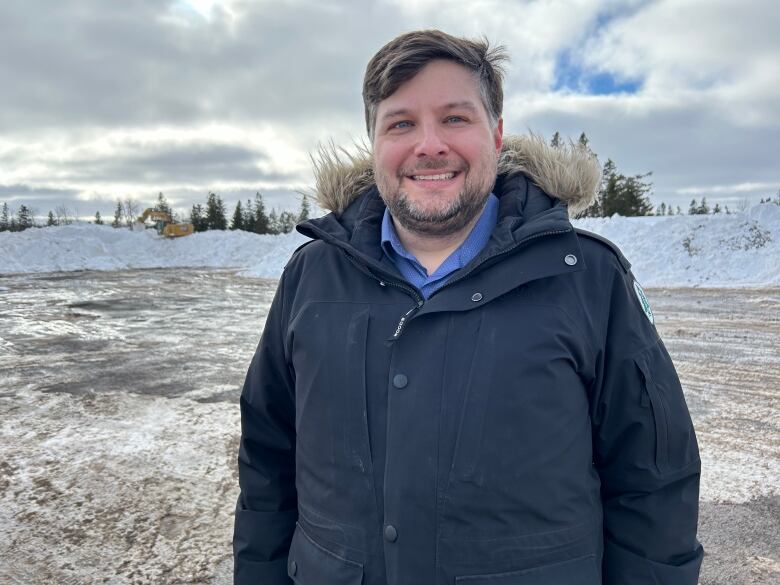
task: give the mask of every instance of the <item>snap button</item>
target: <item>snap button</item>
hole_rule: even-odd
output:
[[[289,576],[293,576],[297,574],[297,563],[293,560],[291,560],[289,564]]]
[[[401,389],[407,386],[408,382],[408,378],[402,374],[396,374],[393,379],[393,385],[397,388]]]
[[[477,292],[478,293],[474,293],[471,297],[471,300],[474,302],[478,302],[482,300],[483,299],[483,295],[481,293]]]
[[[577,264],[578,260],[576,256],[571,254],[569,254],[565,256],[564,261],[567,265],[572,266],[573,266]]]
[[[385,287],[387,286],[385,282],[384,281],[380,281],[379,284],[380,286]]]
[[[397,531],[394,526],[390,525],[385,527],[384,534],[385,540],[392,543],[397,541],[398,536]]]

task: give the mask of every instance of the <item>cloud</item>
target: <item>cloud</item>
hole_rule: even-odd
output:
[[[63,189],[41,186],[33,186],[21,184],[5,185],[0,185],[0,201],[12,202],[18,200],[23,202],[32,199],[40,201],[50,200],[55,202],[64,199],[74,197],[78,195],[78,190],[72,189]]]
[[[395,0],[314,2],[310,0],[138,0],[129,5],[93,0],[66,2],[11,0],[0,3],[0,79],[5,79],[0,120],[0,184],[26,187],[52,201],[60,192],[65,201],[111,202],[117,196],[165,191],[187,208],[210,188],[240,198],[263,189],[281,206],[312,182],[307,153],[328,138],[342,144],[364,135],[361,89],[364,66],[376,50],[400,32],[433,26],[459,35],[481,36],[506,45],[512,57],[506,81],[505,128],[516,133],[529,128],[551,135],[556,130],[575,137],[584,130],[603,159],[611,156],[625,173],[653,172],[657,200],[687,197],[686,189],[778,182],[776,155],[780,148],[780,86],[775,81],[780,41],[772,25],[780,19],[780,4],[771,0],[658,0],[522,0],[441,0],[435,3]]]

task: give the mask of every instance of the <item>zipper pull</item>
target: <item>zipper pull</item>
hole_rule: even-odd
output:
[[[388,341],[392,342],[398,339],[401,335],[404,329],[406,324],[411,317],[422,307],[424,301],[419,301],[416,306],[413,307],[408,311],[401,317],[399,322],[393,335]]]

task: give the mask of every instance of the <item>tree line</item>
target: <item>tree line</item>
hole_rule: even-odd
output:
[[[194,231],[221,230],[240,230],[261,234],[281,234],[291,232],[297,223],[309,219],[311,214],[311,206],[308,196],[304,194],[298,212],[284,210],[278,213],[274,207],[267,214],[262,195],[258,192],[253,200],[247,199],[245,205],[238,201],[229,222],[226,215],[226,207],[221,197],[215,193],[209,191],[205,205],[193,204],[188,221],[193,224]],[[23,203],[14,214],[4,201],[0,206],[0,231],[21,231],[34,227],[71,225],[76,219],[76,214],[66,206],[59,206],[54,210],[49,210],[45,223],[36,222],[34,211]],[[132,226],[137,220],[142,210],[142,204],[133,198],[117,199],[112,222],[109,224],[115,228]],[[184,221],[180,214],[175,211],[160,191],[153,207],[154,210],[167,213],[175,224]],[[105,221],[98,210],[91,223],[103,225]]]
[[[644,216],[653,215],[660,216],[683,215],[682,208],[663,202],[654,207],[650,201],[649,195],[652,191],[652,182],[648,180],[652,172],[628,176],[618,171],[616,164],[610,157],[602,168],[602,176],[598,196],[592,205],[576,216],[576,218],[593,217],[609,217],[615,214],[622,216]],[[727,205],[722,208],[718,202],[710,208],[704,196],[700,202],[693,198],[687,210],[688,215],[731,213]],[[596,156],[589,146],[589,140],[583,131],[578,140],[579,146],[586,148],[592,155]],[[553,148],[561,148],[563,143],[559,132],[555,131],[550,143]],[[780,205],[780,190],[774,200],[769,196],[758,203],[775,203]],[[749,205],[747,198],[739,203],[737,211],[744,211]]]
[[[260,234],[281,234],[291,232],[297,223],[310,219],[311,209],[307,194],[303,195],[300,207],[297,213],[285,210],[278,214],[274,207],[268,214],[262,195],[258,192],[253,200],[248,198],[244,204],[239,200],[228,223],[225,204],[219,195],[209,192],[205,206],[198,204],[193,205],[190,214],[190,221],[193,225],[196,232],[216,229],[221,230],[240,230]]]

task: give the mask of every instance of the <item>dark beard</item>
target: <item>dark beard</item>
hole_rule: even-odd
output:
[[[404,228],[411,232],[431,236],[448,236],[463,230],[470,222],[480,214],[490,193],[489,189],[479,193],[470,192],[467,184],[451,205],[442,210],[430,212],[422,212],[411,207],[406,193],[401,191],[392,201],[384,200],[394,220],[399,222]]]
[[[462,190],[451,204],[443,210],[427,212],[415,209],[410,205],[407,193],[400,189],[400,183],[405,176],[410,176],[418,169],[434,170],[454,167],[451,162],[444,160],[430,160],[417,165],[414,169],[400,169],[396,176],[398,184],[390,186],[378,176],[377,185],[381,196],[394,220],[399,222],[407,231],[428,236],[449,236],[462,230],[481,213],[492,188],[492,181],[488,185],[486,180],[477,183],[469,177],[470,167],[466,165],[457,169],[468,177]],[[388,192],[392,189],[391,197]]]

